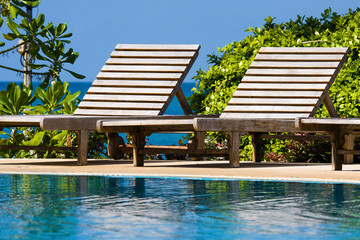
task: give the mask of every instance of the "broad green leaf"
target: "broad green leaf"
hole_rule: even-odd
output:
[[[35,57],[38,59],[43,61],[47,61],[51,63],[51,59],[45,57],[39,54]]]
[[[58,141],[62,140],[67,137],[68,132],[69,131],[65,130],[63,131],[62,131],[58,134],[53,137],[52,140],[56,140]]]
[[[75,100],[81,93],[81,91],[77,91],[79,92],[75,92],[74,94],[70,94],[66,95],[66,97],[58,104],[67,104]]]
[[[9,135],[9,134],[3,131],[0,131],[0,135]]]
[[[41,42],[39,42],[39,45],[44,54],[51,59],[55,59],[55,57],[54,52],[49,48],[50,47]]]
[[[12,32],[17,36],[20,35],[20,34],[17,28],[19,27],[16,23],[12,21],[10,17],[8,15],[7,20],[7,25]]]
[[[42,26],[42,31],[45,31],[51,28],[52,26],[53,28],[53,23],[49,23],[47,26],[43,27]]]
[[[77,52],[73,52],[73,49],[70,48],[68,52],[64,55],[67,57],[62,60],[63,62],[67,62],[73,64],[75,63],[73,62],[75,62],[79,55],[79,53]]]
[[[7,34],[2,34],[3,36],[6,40],[11,41],[17,38],[15,34],[9,33]]]
[[[65,34],[60,36],[62,38],[68,38],[72,36],[74,34],[70,33]]]
[[[18,14],[18,10],[14,5],[10,5],[9,10],[10,12],[10,16],[13,18],[11,19],[15,19],[16,18]]]
[[[62,69],[68,72],[76,78],[80,79],[84,79],[85,77],[85,76],[74,72],[67,69]]]
[[[69,85],[70,85],[69,82],[65,81],[62,85],[64,90],[63,92],[64,94],[68,93]],[[60,86],[60,82],[56,82],[59,84]]]
[[[51,27],[48,28],[49,33],[54,37],[56,35],[55,32],[55,28],[52,24]]]
[[[48,65],[42,64],[33,64],[29,63],[28,65],[33,69],[37,69],[36,70],[46,67],[50,67]]]
[[[40,14],[36,21],[38,26],[39,26],[39,27],[43,25],[45,21],[45,17],[44,14]]]
[[[58,25],[57,30],[57,35],[61,35],[62,34],[67,30],[67,26],[66,23],[62,23]]]
[[[41,2],[40,0],[36,1],[30,0],[20,0],[21,2],[29,6],[34,7],[38,6]]]
[[[36,106],[28,107],[26,108],[30,110],[25,110],[24,109],[23,114],[28,115],[42,115],[46,114],[46,110],[47,111],[43,105],[40,105]]]
[[[39,146],[41,143],[45,134],[45,131],[41,131],[41,132],[36,133],[32,139],[28,141],[22,141],[22,145],[23,144],[26,146]]]

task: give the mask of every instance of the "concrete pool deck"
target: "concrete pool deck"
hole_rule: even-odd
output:
[[[76,159],[0,159],[0,174],[43,174],[66,175],[97,175],[120,176],[144,176],[167,177],[215,178],[246,179],[297,181],[334,182],[353,183],[360,184],[360,164],[343,164],[343,171],[332,171],[330,164],[283,163],[263,163],[241,162],[241,168],[228,168],[228,161],[171,161],[163,160],[159,161],[151,160],[147,160],[144,167],[134,167],[131,160],[121,160],[117,161],[111,160],[89,160],[89,164],[85,166],[76,166]]]

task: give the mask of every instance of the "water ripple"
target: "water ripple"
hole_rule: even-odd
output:
[[[45,239],[51,238],[60,239],[96,239],[100,237],[108,239],[249,239],[337,239],[344,237],[360,237],[360,197],[360,186],[352,185],[310,184],[237,181],[212,181],[130,178],[80,177],[21,176],[1,175],[0,180],[0,230],[7,239],[38,239],[39,233]]]

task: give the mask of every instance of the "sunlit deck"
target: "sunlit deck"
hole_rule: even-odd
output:
[[[230,168],[227,161],[188,161],[148,160],[146,166],[141,168],[134,168],[131,160],[121,160],[117,161],[111,160],[89,160],[89,164],[85,166],[77,166],[76,159],[0,159],[0,174],[40,174],[75,175],[98,175],[121,176],[139,176],[172,177],[211,178],[220,178],[262,180],[304,181],[357,183],[360,184],[360,164],[343,164],[343,171],[331,171],[331,164],[282,163],[262,163],[242,162],[239,168]]]

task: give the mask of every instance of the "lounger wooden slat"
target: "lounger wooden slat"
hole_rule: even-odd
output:
[[[1,120],[0,123],[0,127],[4,127],[21,126],[27,127],[28,126],[39,126],[39,123],[43,118],[45,116],[41,115],[2,115],[0,116]]]
[[[291,53],[300,53],[315,54],[319,54],[323,53],[332,54],[336,53],[339,54],[346,54],[348,50],[348,48],[344,47],[335,47],[337,48],[329,47],[314,48],[308,47],[297,48],[293,47],[280,47],[282,48],[276,47],[264,47],[259,50],[259,53],[263,54],[272,53],[280,53],[284,54]]]
[[[107,87],[111,86],[116,87],[167,87],[167,88],[171,87],[175,87],[178,82],[179,81],[161,81],[141,80],[95,80],[92,85],[92,86],[96,87],[100,87],[102,86]]]
[[[156,73],[162,72],[171,73],[182,73],[186,70],[186,66],[174,66],[168,65],[170,66],[154,65],[126,65],[106,65],[100,70],[103,72],[138,72],[145,73],[143,72]]]
[[[107,66],[108,65],[130,65],[128,64],[136,65],[152,65],[173,66],[186,66],[190,64],[191,60],[192,59],[180,59],[172,58],[174,59],[164,58],[161,59],[157,58],[111,58],[106,61]]]
[[[96,116],[105,116],[103,117],[110,116],[154,116],[158,115],[160,111],[156,110],[120,110],[96,109],[85,109],[79,108],[81,109],[77,109],[77,115],[84,115],[89,116],[87,115]]]
[[[283,68],[285,69],[271,68],[251,68],[245,73],[249,76],[256,75],[277,76],[329,76],[329,77],[333,75],[335,71],[335,69],[291,69]]]
[[[129,79],[141,79],[160,80],[178,80],[180,79],[182,74],[180,73],[125,73],[121,72],[117,73],[111,72],[101,72],[97,75],[97,79],[120,79],[124,80]]]
[[[309,129],[314,130],[310,128],[325,127],[332,127],[335,125],[346,125],[352,128],[359,129],[360,129],[360,119],[358,118],[345,118],[347,119],[341,118],[306,118],[302,119],[297,119],[297,124],[298,130],[307,130]]]
[[[120,87],[114,88],[116,87],[90,87],[88,91],[88,93],[108,94],[137,94],[142,95],[140,94],[149,95],[170,95],[174,89],[170,88],[125,88]]]
[[[136,58],[140,58],[138,57],[145,58],[192,58],[194,55],[194,51],[115,51],[111,53],[111,57],[116,58],[123,58],[121,57],[129,58],[133,57]]]
[[[256,120],[257,119],[291,119],[303,117],[310,115],[307,113],[233,113],[225,112],[221,114],[220,118],[229,119],[254,119],[255,122]],[[275,128],[274,131],[276,131]]]
[[[303,90],[318,91],[322,91],[326,86],[326,84],[307,84],[309,83],[303,84],[299,84],[291,83],[287,84],[283,83],[276,84],[270,83],[242,83],[242,84],[238,86],[238,90],[242,91],[243,90],[261,90],[265,91],[270,90],[283,90],[294,91]]]
[[[266,92],[258,90],[256,91],[235,91],[233,95],[235,97],[275,97],[279,98],[296,97],[302,97],[306,98],[308,97],[310,98],[319,97],[323,94],[322,93],[321,91],[270,91]]]
[[[253,61],[250,66],[250,68],[271,68],[278,69],[276,68],[287,69],[336,69],[338,65],[338,62],[324,61],[302,62],[298,62],[290,61],[292,62],[280,61],[282,62],[274,61]]]
[[[341,54],[264,54],[262,55],[257,55],[254,60],[272,61],[276,60],[277,61],[341,61],[345,55]]]
[[[176,45],[176,44],[169,45],[149,44],[117,44],[115,48],[115,50],[129,50],[131,51],[138,50],[155,51],[153,50],[170,51],[185,51],[187,50],[198,51],[200,47],[197,45],[180,44]]]
[[[259,105],[253,106],[255,105],[229,105],[224,112],[226,113],[231,112],[235,112],[242,113],[240,112],[249,113],[253,112],[256,113],[267,113],[274,112],[281,113],[283,112],[296,113],[300,112],[305,113],[311,113],[314,107],[310,106],[283,106],[272,105],[274,106],[262,105],[264,106]]]
[[[325,83],[329,83],[330,79],[330,77],[323,77],[313,76],[311,77],[312,78],[300,76],[302,77],[296,76],[244,76],[242,80],[240,81],[243,83]]]
[[[297,106],[295,105],[306,106],[315,106],[318,100],[317,98],[240,98],[234,97],[229,101],[228,105],[272,105],[283,106],[292,105]]]
[[[89,109],[91,108],[96,109],[150,109],[159,110],[163,107],[163,103],[148,103],[148,102],[140,104],[136,102],[81,102],[78,107]]]
[[[112,121],[106,122],[102,122],[103,127],[104,126],[112,126],[116,127],[127,126],[129,127],[134,126],[170,126],[177,125],[192,126],[193,124],[193,119],[174,119],[176,120],[168,119],[151,119],[141,120],[143,119],[137,120],[132,120],[126,119],[124,120]]]
[[[111,94],[107,95],[99,94],[89,94],[89,93],[84,96],[83,101],[102,101],[111,102],[115,101],[128,102],[158,102],[165,103],[169,97],[165,95],[164,96],[160,95],[130,95],[132,94],[126,95],[117,95]]]

